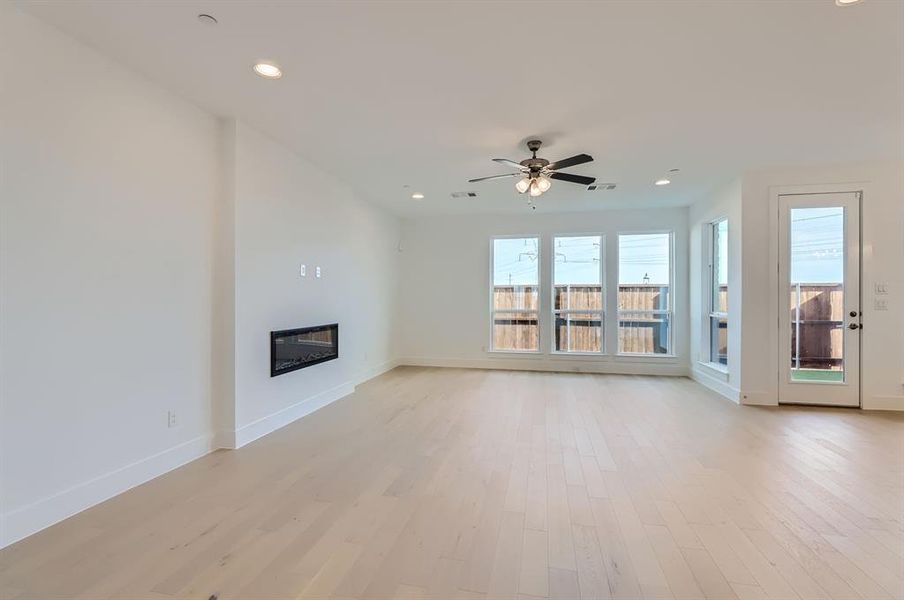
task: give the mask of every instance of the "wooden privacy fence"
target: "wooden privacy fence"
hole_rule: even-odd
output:
[[[618,353],[665,354],[669,352],[670,321],[669,304],[670,286],[658,284],[619,284],[617,293],[619,317],[618,324]]]
[[[670,323],[667,311],[669,304],[668,297],[669,287],[655,284],[625,284],[618,287],[618,299],[620,315],[618,331],[619,353],[663,353],[667,351]],[[603,335],[601,285],[556,285],[554,289],[553,304],[555,312],[554,332],[557,349],[575,352],[597,352],[601,351]],[[501,285],[494,287],[493,299],[495,314],[493,333],[493,343],[495,349],[534,350],[539,348],[538,304],[539,292],[536,286]]]
[[[789,308],[792,333],[792,366],[796,368],[840,369],[843,355],[843,289],[840,283],[792,284]],[[668,313],[655,312],[668,309],[668,286],[633,284],[619,285],[618,298],[620,316],[618,330],[619,352],[662,353],[666,351],[670,326]],[[603,325],[600,286],[586,285],[555,286],[553,304],[556,315],[554,326],[557,348],[580,352],[598,352],[602,346]],[[494,287],[494,305],[496,312],[493,331],[494,349],[534,350],[539,348],[538,304],[540,292],[536,286],[506,286]],[[719,290],[718,309],[727,313],[727,289]]]
[[[790,295],[791,349],[792,368],[840,370],[842,366],[844,314],[843,297],[843,284],[837,283],[792,283]]]

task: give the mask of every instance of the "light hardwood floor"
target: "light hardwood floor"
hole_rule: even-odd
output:
[[[238,451],[214,453],[0,551],[0,598],[16,598],[207,598],[215,592],[221,599],[346,598],[581,599],[699,598],[753,600],[764,598],[904,598],[904,415],[828,409],[736,407],[687,379],[420,368],[399,368],[360,387],[356,393]]]

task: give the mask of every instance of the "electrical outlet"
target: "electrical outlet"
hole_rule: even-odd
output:
[[[874,310],[879,311],[888,311],[887,301],[886,299],[874,298]]]
[[[167,414],[167,424],[168,428],[172,428],[176,426],[177,422],[176,419],[176,415],[175,411],[171,410]]]

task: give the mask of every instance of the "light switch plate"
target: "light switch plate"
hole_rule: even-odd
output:
[[[883,295],[888,294],[888,284],[884,282],[878,282],[874,284],[874,293],[878,295]]]
[[[321,268],[322,267],[318,266],[315,269],[315,274],[316,278],[320,278],[321,276]]]
[[[302,277],[306,277],[306,265],[303,264],[300,266],[299,275]]]

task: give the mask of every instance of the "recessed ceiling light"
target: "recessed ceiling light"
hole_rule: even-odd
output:
[[[835,0],[836,5],[841,7],[853,5],[861,2],[863,0]]]
[[[260,62],[254,65],[253,70],[260,76],[269,79],[278,79],[282,77],[282,71],[277,65],[266,62]]]
[[[219,22],[216,18],[211,15],[202,13],[197,15],[198,20],[202,23],[206,25],[215,25]]]
[[[672,182],[668,179],[663,178],[663,179],[656,180],[654,183],[657,186],[663,186],[667,185],[671,183]]]
[[[424,194],[419,192],[416,192],[411,195],[412,198],[418,200],[424,199]]]

